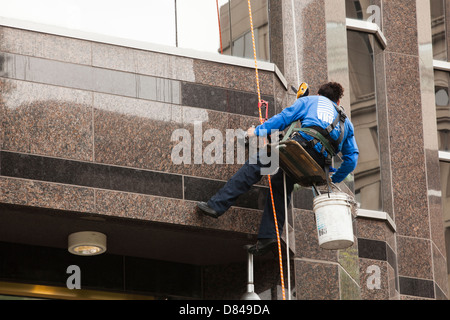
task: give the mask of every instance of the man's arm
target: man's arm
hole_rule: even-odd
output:
[[[348,175],[356,169],[357,164],[359,155],[359,152],[353,132],[353,131],[351,133],[344,142],[342,149],[342,158],[343,162],[331,179],[333,183],[339,183],[343,181]]]
[[[281,131],[287,128],[291,124],[296,121],[300,119],[305,111],[303,107],[307,101],[308,97],[297,99],[293,105],[285,109],[280,113],[276,115],[268,120],[263,124],[257,127],[254,131],[254,135],[259,136],[265,136],[271,133],[272,130],[276,130]]]
[[[248,137],[252,137],[256,136],[255,133],[255,127],[252,127],[247,130],[247,135]]]

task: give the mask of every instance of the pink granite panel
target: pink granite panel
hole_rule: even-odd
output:
[[[92,161],[93,141],[92,110],[92,93],[59,87],[12,80],[0,79],[0,112],[2,116],[1,141],[3,150],[30,153],[88,161]]]

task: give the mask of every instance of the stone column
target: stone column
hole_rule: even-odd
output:
[[[310,85],[311,93],[316,94],[320,85],[328,81],[339,81],[348,91],[348,66],[346,58],[347,47],[345,23],[345,8],[340,0],[285,0],[281,2],[282,10],[283,45],[284,55],[284,74],[289,86],[296,86],[302,82],[306,82]],[[295,251],[294,266],[296,299],[302,300],[309,299],[360,299],[358,259],[356,245],[346,250],[340,251],[326,251],[319,248],[314,214],[312,210],[312,191],[306,189],[293,194],[294,207],[292,211],[295,233]],[[286,100],[287,105],[295,100],[295,93],[290,91]],[[344,99],[344,107],[349,111],[349,99]]]
[[[388,43],[385,54],[387,124],[389,132],[390,170],[392,185],[392,216],[397,227],[396,242],[398,269],[398,283],[400,298],[423,298],[438,299],[446,297],[448,290],[446,281],[442,218],[438,193],[440,189],[439,176],[439,161],[437,151],[437,133],[435,121],[434,99],[433,94],[430,17],[429,2],[417,0],[386,0],[382,2],[383,31]]]

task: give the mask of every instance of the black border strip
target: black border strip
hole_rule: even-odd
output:
[[[1,151],[0,158],[0,175],[10,177],[59,183],[104,189],[136,193],[182,199],[183,198],[182,181],[182,176],[172,174],[107,165],[55,158]]]

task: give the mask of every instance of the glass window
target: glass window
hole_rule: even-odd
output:
[[[249,18],[248,5],[248,1],[244,0],[230,0],[231,22],[231,34],[233,47],[226,53],[235,56],[249,58],[253,58],[253,45]],[[268,0],[252,1],[252,18],[254,31],[255,45],[258,60],[269,61],[270,57],[268,11]]]
[[[347,31],[348,43],[351,113],[351,117],[355,130],[355,135],[360,151],[360,155],[357,167],[355,171],[355,193],[356,199],[360,204],[362,209],[382,211],[380,163],[380,158],[378,134],[377,107],[375,84],[374,57],[374,50],[380,50],[374,46],[379,46],[377,41],[372,35],[365,33],[353,31]]]
[[[431,10],[431,15],[433,51],[434,59],[447,61],[447,53],[446,30],[445,7],[445,0],[430,0]]]
[[[233,55],[241,57],[249,58],[253,58],[254,56],[252,37],[251,32],[249,31],[235,40],[233,42]],[[254,32],[255,37],[256,39],[258,34],[258,30],[257,28]],[[258,46],[257,48],[255,45],[256,49],[257,56],[259,55]]]
[[[208,0],[176,0],[177,30],[177,41],[178,47],[187,48],[210,52],[221,53],[224,47],[229,47],[229,34],[230,30],[229,15],[229,0],[214,1]]]
[[[216,2],[211,0],[202,0],[196,1],[193,8],[191,0],[176,0],[177,4],[177,14],[178,46],[191,48],[206,51],[217,52],[229,55],[253,59],[254,55],[248,8],[248,1],[244,0],[222,0],[218,2],[218,14]],[[255,40],[255,46],[258,60],[270,61],[269,43],[268,0],[252,1],[252,17]],[[205,19],[198,19],[201,15]],[[187,40],[189,36],[191,40]]]
[[[380,28],[382,27],[381,22],[381,9],[379,5],[380,1],[378,0],[345,0],[346,10],[346,17],[352,19],[363,20],[374,23],[378,24]]]
[[[129,39],[175,46],[175,12],[174,1],[144,0],[128,0],[125,6],[123,1],[113,0],[97,0],[93,1],[87,0],[0,0],[0,16],[57,26],[84,31]]]
[[[435,96],[438,145],[440,151],[444,151],[444,155],[450,152],[450,103],[449,99],[450,73],[444,71],[434,70],[435,92]],[[448,61],[448,45],[447,41],[446,0],[430,0],[431,12],[431,21],[433,52],[433,56],[435,60]],[[441,198],[443,213],[443,219],[445,231],[446,254],[450,257],[450,163],[448,157],[443,156],[440,160],[440,166],[441,188],[442,194]],[[449,285],[450,283],[450,258],[447,262],[447,272],[449,275]]]
[[[13,0],[0,0],[0,17],[16,19],[121,38],[203,51],[249,58],[253,58],[253,49],[247,0],[163,0],[130,0],[126,2],[115,0]],[[270,61],[269,44],[268,0],[260,0],[252,2],[252,12],[255,34],[255,44],[258,60]]]
[[[449,96],[450,74],[447,72],[435,70],[434,76],[435,80],[435,89],[436,111],[438,138],[438,145],[440,151],[450,152],[450,109]],[[450,254],[450,163],[448,159],[440,159],[440,172],[441,182],[443,218],[445,230],[445,235],[447,255],[448,257]],[[450,276],[450,261],[448,264],[448,272]]]
[[[440,163],[441,185],[442,193],[441,202],[442,200],[443,217],[445,232],[446,253],[448,258],[450,255],[450,162],[441,161]],[[449,285],[450,283],[450,258],[447,261],[447,272],[449,276]]]
[[[359,20],[363,20],[364,15],[363,13],[362,6],[359,0],[345,0],[346,2],[346,14],[347,18],[357,19]]]
[[[450,151],[450,111],[449,94],[449,90],[450,80],[448,72],[440,71],[435,71],[435,90],[436,110],[439,151]]]

